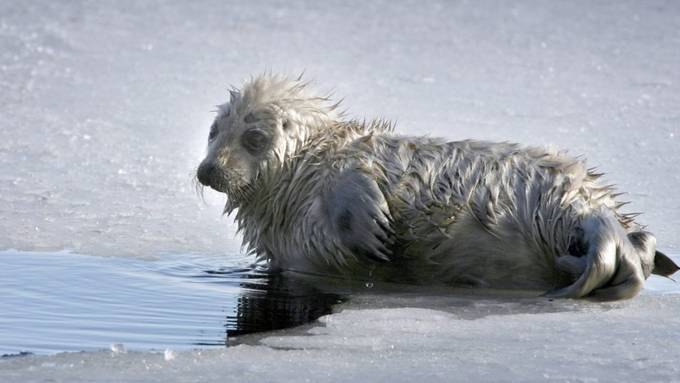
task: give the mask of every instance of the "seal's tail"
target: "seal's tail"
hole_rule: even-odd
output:
[[[654,267],[652,273],[661,276],[668,277],[678,271],[680,268],[676,263],[667,256],[660,251],[656,251],[654,259]]]

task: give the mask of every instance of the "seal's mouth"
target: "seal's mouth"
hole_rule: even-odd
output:
[[[199,167],[197,171],[197,178],[200,184],[204,186],[209,187],[219,192],[228,193],[230,186],[230,179],[229,174],[213,164],[204,162]]]
[[[202,163],[197,170],[197,178],[199,183],[204,186],[209,187],[216,191],[226,194],[229,199],[235,202],[244,200],[249,195],[252,190],[251,185],[244,180],[244,177],[236,172],[230,172],[208,163]]]

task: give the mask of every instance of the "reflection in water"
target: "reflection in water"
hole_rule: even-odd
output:
[[[227,344],[230,337],[256,332],[288,328],[311,322],[321,316],[331,313],[333,305],[343,302],[339,295],[328,293],[323,293],[311,285],[301,280],[285,274],[278,273],[267,275],[265,286],[258,281],[247,281],[240,284],[243,289],[238,299],[235,314],[227,316]]]
[[[323,292],[310,283],[290,274],[269,272],[263,267],[254,266],[246,268],[227,268],[216,270],[204,270],[202,275],[195,275],[196,278],[209,278],[214,282],[235,285],[239,286],[239,291],[234,310],[227,314],[225,326],[226,330],[226,343],[197,342],[196,345],[208,345],[229,344],[231,339],[236,336],[259,332],[283,329],[297,326],[311,322],[324,315],[331,314],[334,305],[342,303],[344,299],[341,295],[335,293]]]
[[[251,266],[250,259],[228,259],[212,257],[167,256],[155,261],[115,257],[107,258],[60,253],[36,253],[5,251],[0,253],[0,292],[0,355],[19,355],[23,352],[46,354],[64,351],[101,350],[121,342],[129,350],[187,349],[211,346],[224,347],[234,336],[301,325],[331,312],[333,306],[342,300],[339,295],[322,292],[308,283],[289,275],[267,273],[264,269]]]
[[[231,311],[227,310],[225,326],[227,335],[224,340],[213,339],[208,341],[203,340],[197,341],[195,345],[206,346],[229,345],[229,340],[234,337],[251,333],[289,328],[312,322],[321,316],[331,313],[334,305],[342,303],[344,299],[340,294],[322,291],[309,282],[288,273],[271,273],[264,266],[252,265],[245,267],[225,267],[217,269],[212,267],[196,271],[196,264],[183,263],[162,271],[167,275],[180,276],[218,285],[238,287],[235,307]]]

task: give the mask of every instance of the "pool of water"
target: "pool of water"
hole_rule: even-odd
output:
[[[142,350],[187,349],[228,345],[232,338],[242,334],[290,327],[306,323],[331,312],[333,305],[342,301],[339,295],[321,292],[301,280],[266,273],[261,267],[251,265],[251,259],[168,255],[156,260],[116,257],[98,257],[65,253],[41,253],[5,251],[0,254],[0,355],[15,355],[23,353],[48,354],[65,351],[87,351],[111,348],[119,352],[122,348]]]
[[[361,283],[351,286],[305,277],[267,273],[263,268],[251,264],[253,258],[207,257],[187,255],[164,255],[155,260],[120,257],[96,257],[65,252],[49,253],[1,251],[0,258],[0,356],[6,357],[27,354],[51,354],[65,351],[124,350],[178,350],[229,346],[241,335],[302,325],[333,311],[337,304],[352,298],[349,305],[356,308],[399,307],[423,307],[451,312],[462,319],[474,320],[489,315],[607,309],[618,306],[589,304],[584,301],[562,300],[553,301],[538,297],[537,293],[441,288]],[[680,293],[680,285],[669,279],[651,276],[642,294]]]

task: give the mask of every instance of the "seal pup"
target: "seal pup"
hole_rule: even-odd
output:
[[[584,161],[550,149],[471,140],[448,142],[442,139],[396,135],[387,120],[359,121],[346,119],[330,98],[313,94],[303,80],[268,74],[249,79],[240,90],[232,89],[229,102],[221,105],[209,132],[207,155],[198,168],[197,179],[201,183],[227,195],[225,214],[234,212],[246,249],[269,262],[270,268],[339,275],[357,279],[547,290],[547,296],[575,298],[588,297],[605,300],[624,299],[637,295],[650,273],[669,276],[679,267],[656,249],[656,238],[635,222],[634,215],[622,213],[613,187],[600,182],[600,174],[586,167]]]

